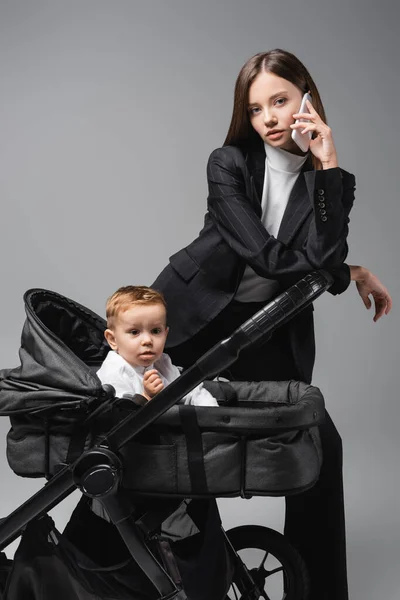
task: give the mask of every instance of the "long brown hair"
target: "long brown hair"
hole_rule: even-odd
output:
[[[242,68],[237,78],[235,86],[233,111],[231,121],[224,145],[233,145],[248,149],[262,147],[262,140],[253,128],[250,121],[248,110],[248,99],[250,86],[261,72],[269,72],[289,81],[300,89],[303,94],[310,91],[314,108],[324,122],[327,123],[325,112],[319,92],[309,72],[299,59],[290,52],[280,49],[274,49],[267,52],[257,54],[248,60]],[[321,162],[312,155],[313,164],[315,169],[321,169]]]

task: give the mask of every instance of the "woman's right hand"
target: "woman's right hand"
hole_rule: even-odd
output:
[[[315,157],[321,162],[323,169],[335,168],[338,167],[338,162],[335,145],[333,140],[331,128],[324,122],[315,109],[310,101],[306,99],[306,103],[309,113],[294,113],[292,117],[300,122],[289,125],[293,130],[300,129],[301,135],[311,131],[313,133],[313,137],[310,142],[310,150]]]
[[[384,314],[388,315],[392,307],[392,299],[387,289],[374,274],[367,269],[361,266],[357,266],[349,265],[351,277],[351,280],[355,281],[359,295],[360,295],[367,309],[371,308],[372,304],[370,296],[372,296],[375,306],[375,314],[373,318],[374,322],[377,322]]]

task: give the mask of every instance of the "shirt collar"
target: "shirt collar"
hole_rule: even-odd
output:
[[[128,372],[133,370],[137,375],[143,376],[146,370],[154,368],[154,363],[146,367],[138,366],[133,366],[124,359],[123,357],[113,350],[110,350],[109,354],[112,361],[116,364],[123,366],[124,370]]]

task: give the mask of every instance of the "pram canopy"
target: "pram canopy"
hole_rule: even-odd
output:
[[[141,434],[121,448],[125,467],[122,485],[136,494],[193,497],[252,495],[286,495],[311,487],[318,477],[321,461],[321,454],[317,426],[324,418],[324,401],[319,389],[301,382],[232,382],[210,381],[204,383],[221,405],[215,408],[174,405]],[[105,321],[89,309],[57,293],[41,289],[31,289],[24,296],[26,316],[21,338],[20,366],[0,372],[0,413],[10,415],[11,428],[7,436],[7,458],[12,469],[19,475],[31,477],[51,476],[81,453],[101,440],[104,432],[133,409],[131,402],[128,406],[115,403],[95,425],[87,416],[110,395],[95,374],[109,350],[104,338]],[[312,292],[316,280],[306,283]],[[166,389],[157,396],[168,393]]]

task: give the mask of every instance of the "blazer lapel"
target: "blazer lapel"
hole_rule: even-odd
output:
[[[297,232],[312,211],[312,206],[305,180],[304,171],[310,169],[310,162],[307,160],[295,183],[291,192],[281,223],[277,236],[277,239],[284,243],[288,246],[295,236]]]
[[[265,168],[265,152],[263,148],[262,151],[253,151],[248,153],[245,159],[250,175],[250,179],[252,187],[253,196],[259,208],[260,215],[261,213],[261,201],[264,182]]]

